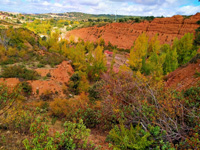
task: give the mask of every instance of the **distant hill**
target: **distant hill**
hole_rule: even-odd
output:
[[[116,16],[113,14],[90,14],[78,12],[67,12],[65,13],[55,13],[39,14],[27,14],[25,15],[30,15],[41,18],[64,18],[66,19],[79,21],[91,19],[110,19],[115,20],[115,16],[117,19],[124,18],[128,18],[132,17],[135,18],[139,16],[134,16],[120,15],[116,15]]]

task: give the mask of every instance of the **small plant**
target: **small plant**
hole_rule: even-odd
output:
[[[29,83],[25,81],[21,83],[21,86],[24,94],[27,95],[31,95],[32,90],[32,86],[29,84],[31,83]]]
[[[46,74],[46,77],[51,77],[51,76],[50,72]]]
[[[36,94],[39,95],[39,89],[36,89]]]
[[[39,68],[43,68],[44,66],[45,65],[40,63],[36,66]]]
[[[148,139],[150,137],[150,133],[145,131],[138,125],[134,128],[131,124],[130,129],[124,128],[126,127],[122,124],[121,123],[120,127],[116,126],[109,132],[108,139],[113,142],[115,148],[125,150],[130,149],[143,150],[152,145],[153,141]]]
[[[70,78],[69,86],[69,90],[75,94],[78,95],[79,93],[79,89],[78,89],[81,78],[79,74],[80,73],[74,73]]]
[[[196,71],[194,75],[196,78],[200,77],[200,72]]]

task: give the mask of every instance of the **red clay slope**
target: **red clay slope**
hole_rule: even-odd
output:
[[[180,38],[181,37],[186,33],[190,32],[191,33],[195,33],[195,30],[199,25],[195,23],[200,19],[200,12],[195,15],[190,17],[191,18],[186,19],[185,20],[183,16],[178,15],[168,18],[157,18],[150,22],[145,21],[140,23],[112,23],[102,27],[89,27],[71,31],[67,33],[66,37],[67,39],[72,35],[74,35],[76,40],[80,37],[86,41],[97,41],[97,39],[101,37],[105,40],[106,44],[107,44],[109,40],[113,45],[117,45],[120,48],[130,49],[133,44],[133,43],[136,39],[142,32],[146,32],[147,34],[150,38],[154,36],[154,35],[158,33],[158,38],[161,42],[162,44],[165,43],[171,44],[172,43],[174,38],[176,37]]]
[[[166,77],[167,79],[166,83],[166,87],[173,88],[173,89],[177,89],[179,91],[184,90],[196,85],[200,82],[200,59],[200,55],[199,53],[196,57],[198,56],[199,58],[195,60],[197,62],[189,63],[186,65],[179,68],[173,72],[172,72]]]
[[[63,89],[63,85],[68,82],[70,78],[74,71],[70,64],[66,61],[63,61],[62,63],[55,68],[51,68],[49,69],[41,68],[35,70],[43,77],[45,77],[49,72],[51,75],[50,79],[46,80],[39,80],[27,81],[31,84],[32,88],[32,95],[37,96],[37,90],[39,91],[38,96],[46,93],[47,91],[55,93],[57,91],[59,96],[64,96]],[[20,83],[20,80],[16,78],[0,78],[0,84],[2,83],[6,84],[11,87],[15,87],[16,85]]]

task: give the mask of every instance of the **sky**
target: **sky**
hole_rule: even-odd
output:
[[[115,14],[122,15],[143,16],[166,16],[166,17],[175,15],[179,14],[180,15],[191,15],[195,14],[200,11],[200,4],[199,0],[0,0],[0,11],[16,12],[23,13],[53,13],[76,12],[80,12],[94,14]]]

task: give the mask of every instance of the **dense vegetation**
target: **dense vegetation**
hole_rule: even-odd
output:
[[[31,88],[28,82],[24,81],[13,89],[0,84],[0,131],[1,135],[0,146],[10,149],[56,149],[60,150],[67,149],[100,149],[101,147],[93,144],[88,138],[92,129],[109,132],[106,140],[109,144],[111,149],[172,149],[199,149],[199,123],[199,114],[200,86],[198,82],[196,87],[192,87],[181,92],[164,88],[164,76],[178,68],[179,66],[187,64],[197,53],[198,45],[197,40],[198,36],[193,37],[193,35],[189,33],[180,39],[175,39],[173,45],[161,45],[156,36],[149,40],[145,33],[141,34],[134,43],[129,55],[128,65],[124,65],[119,68],[119,72],[114,72],[113,65],[116,61],[114,56],[110,68],[107,67],[107,61],[104,53],[105,47],[109,47],[115,53],[119,53],[113,45],[106,46],[104,40],[100,38],[96,43],[86,42],[80,39],[75,43],[73,35],[69,41],[60,39],[60,33],[57,31],[48,32],[52,22],[41,22],[47,25],[42,29],[36,19],[32,24],[27,24],[34,32],[22,28],[16,29],[12,28],[6,29],[0,31],[0,62],[3,67],[1,71],[1,76],[5,78],[10,77],[22,78],[25,80],[35,80],[39,78],[38,74],[31,69],[48,65],[52,67],[59,64],[64,60],[70,60],[75,72],[71,75],[70,80],[63,88],[66,97],[49,97],[40,96],[40,100],[31,99]],[[36,28],[38,33],[47,33],[46,37],[40,37],[35,34]],[[18,136],[17,141],[13,135],[10,137],[7,131],[14,135]],[[13,144],[8,144],[11,139]],[[33,23],[37,28],[32,27]]]

